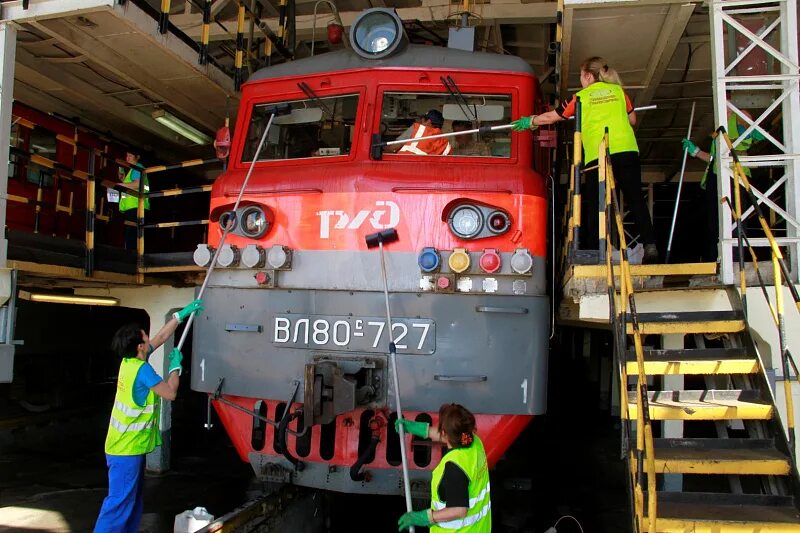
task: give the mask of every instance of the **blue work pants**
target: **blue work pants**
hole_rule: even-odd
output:
[[[94,531],[96,533],[133,533],[137,532],[143,509],[143,498],[145,455],[124,456],[106,455],[109,472],[109,495],[104,499]]]

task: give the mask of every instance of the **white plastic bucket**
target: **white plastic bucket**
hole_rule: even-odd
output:
[[[193,533],[206,526],[214,520],[214,516],[208,513],[204,507],[197,507],[191,510],[188,510],[176,515],[174,523],[174,533]]]

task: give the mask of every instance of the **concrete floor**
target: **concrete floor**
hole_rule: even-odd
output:
[[[108,486],[103,444],[108,417],[104,409],[87,416],[53,422],[41,427],[31,427],[4,434],[0,439],[0,531],[43,531],[63,533],[91,531]],[[173,427],[173,469],[164,475],[147,475],[145,487],[145,507],[139,532],[153,533],[172,532],[174,515],[196,506],[203,506],[219,517],[244,502],[252,474],[251,467],[239,460],[219,426],[210,432],[203,430],[199,424],[183,425],[179,423]],[[174,408],[178,411],[189,407],[179,401]]]

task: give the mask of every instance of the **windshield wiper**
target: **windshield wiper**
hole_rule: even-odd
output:
[[[327,106],[319,97],[313,90],[313,89],[304,82],[299,82],[297,85],[305,95],[321,108],[326,115],[332,120],[334,119],[333,113]]]
[[[447,77],[440,77],[441,81],[450,94],[456,101],[465,117],[469,117],[471,115],[473,121],[477,121],[477,112],[471,108],[469,104],[452,77],[448,75]]]

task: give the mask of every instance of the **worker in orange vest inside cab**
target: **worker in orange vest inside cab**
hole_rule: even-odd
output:
[[[415,140],[434,135],[442,134],[442,128],[444,121],[443,114],[439,111],[434,109],[429,111],[420,118],[420,122],[414,124],[399,137],[399,139],[409,139],[409,141],[401,146],[399,153],[404,154],[427,155],[449,155],[452,150],[451,146],[446,138]]]

